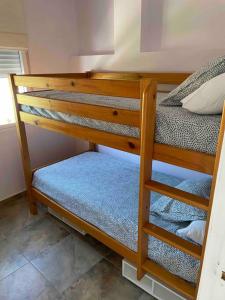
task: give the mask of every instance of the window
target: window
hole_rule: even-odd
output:
[[[8,74],[12,73],[21,74],[23,73],[23,71],[22,56],[20,51],[12,50],[0,50],[0,125],[10,124],[15,122],[13,105],[13,101],[10,89],[8,78]]]

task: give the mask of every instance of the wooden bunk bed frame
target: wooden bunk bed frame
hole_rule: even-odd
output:
[[[185,73],[153,73],[101,72],[86,72],[86,73],[16,75],[10,75],[11,87],[15,105],[15,112],[17,123],[17,128],[20,144],[30,210],[32,214],[37,214],[37,207],[36,202],[40,202],[51,208],[69,220],[137,266],[139,280],[148,272],[158,280],[188,299],[197,299],[198,282],[195,286],[172,274],[156,263],[148,258],[147,252],[148,246],[148,236],[150,235],[200,260],[199,280],[203,262],[209,222],[215,187],[219,162],[225,127],[225,108],[223,114],[216,156],[160,144],[154,142],[154,136],[156,109],[157,84],[179,84],[191,74]],[[140,169],[139,223],[138,228],[138,251],[134,252],[96,227],[78,217],[36,189],[32,185],[33,171],[31,165],[25,127],[26,123],[89,141],[89,150],[96,151],[95,145],[99,144],[140,155],[141,160]],[[189,242],[161,228],[149,223],[149,214],[150,206],[149,199],[151,191],[158,192],[188,204],[204,210],[208,213],[207,226],[204,243],[202,247]],[[213,176],[210,199],[205,199],[151,180],[152,160],[157,160],[178,166],[208,174]],[[21,94],[17,91],[20,86],[30,88],[47,89],[133,98],[141,100],[141,111],[133,111],[67,101],[55,100],[31,96],[25,93]],[[141,134],[140,138],[127,137],[68,123],[26,113],[20,110],[20,104],[33,106],[116,123],[139,127]]]

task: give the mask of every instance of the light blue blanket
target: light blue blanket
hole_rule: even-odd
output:
[[[99,228],[131,249],[137,251],[138,225],[138,205],[139,183],[139,168],[134,164],[105,154],[93,152],[88,152],[63,161],[41,169],[34,173],[33,186],[47,195],[78,216]],[[195,282],[199,264],[197,260],[170,246],[152,237],[149,239],[149,256],[155,261],[171,272],[191,282]],[[168,230],[175,233],[177,229],[187,226],[190,223],[184,222],[173,222],[164,220],[158,216],[150,215],[151,222]],[[172,186],[177,186],[181,181],[180,179],[157,172],[153,172],[153,178],[156,180]],[[151,205],[159,199],[160,195],[156,193],[152,193]]]

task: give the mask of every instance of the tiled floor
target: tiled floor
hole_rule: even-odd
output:
[[[47,213],[45,209],[39,209],[39,215],[30,217],[27,207],[25,199],[21,198],[0,205],[0,299],[3,300],[62,300],[113,300],[140,299],[150,300],[155,299],[150,296],[121,276],[121,258],[109,249],[89,236],[84,237]]]

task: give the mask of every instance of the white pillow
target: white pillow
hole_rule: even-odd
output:
[[[205,232],[206,221],[198,220],[196,221],[192,221],[189,226],[186,227],[181,229],[177,230],[177,234],[182,237],[187,238],[188,238],[201,245],[203,244],[203,243]]]
[[[192,112],[199,114],[218,114],[222,113],[225,97],[225,73],[223,73],[215,77],[203,84],[195,91],[186,97],[182,100],[181,101],[183,105],[181,106],[184,108]]]

